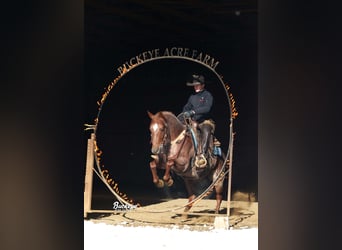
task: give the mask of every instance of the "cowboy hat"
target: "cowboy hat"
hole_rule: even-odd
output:
[[[199,75],[195,74],[191,76],[193,77],[192,82],[187,82],[186,85],[189,86],[193,86],[201,84],[205,84],[205,79],[203,75]]]

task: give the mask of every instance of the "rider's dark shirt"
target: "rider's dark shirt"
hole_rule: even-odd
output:
[[[196,121],[200,123],[207,119],[211,118],[210,112],[213,102],[213,97],[210,92],[205,89],[197,93],[193,94],[189,97],[188,101],[183,108],[183,112],[188,111],[194,110],[195,114],[193,118]]]

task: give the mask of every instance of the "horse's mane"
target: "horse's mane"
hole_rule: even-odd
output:
[[[160,111],[165,118],[170,118],[176,120],[178,122],[180,122],[176,115],[173,113],[169,111]]]
[[[174,113],[173,113],[169,111],[160,111],[160,114],[161,112],[163,116],[170,117],[170,116],[173,117],[177,118]]]
[[[179,120],[175,114],[169,111],[160,111],[160,112],[162,115],[163,116],[170,122],[172,122],[172,125],[182,127],[184,127],[184,124]]]

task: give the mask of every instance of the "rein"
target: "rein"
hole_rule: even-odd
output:
[[[185,140],[186,133],[186,129],[185,129],[173,140],[169,142],[168,143],[168,139],[171,140],[170,131],[167,125],[167,129],[165,134],[164,135],[163,140],[160,147],[164,149],[166,149],[164,153],[166,154],[168,160],[173,160],[177,158],[184,144]],[[169,152],[169,151],[173,145],[178,144],[181,142],[182,140],[182,144],[177,153],[173,156],[168,156]]]
[[[185,136],[186,131],[185,128],[182,132],[182,133],[179,134],[177,138],[175,138],[172,142],[171,140],[171,145],[178,144],[180,140],[182,140]]]
[[[170,142],[170,146],[172,146],[176,144],[179,144],[182,140],[182,143],[178,150],[178,152],[173,156],[168,156],[167,159],[169,160],[173,160],[177,158],[178,158],[180,152],[183,147],[183,146],[185,142],[186,130],[184,130],[178,135],[179,136]]]

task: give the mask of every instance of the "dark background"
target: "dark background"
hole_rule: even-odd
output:
[[[188,1],[174,2],[154,1],[150,2],[134,1],[127,3],[116,1],[85,1],[85,83],[87,102],[87,111],[86,122],[91,123],[97,115],[97,102],[110,82],[120,74],[116,69],[129,59],[148,50],[160,49],[161,55],[166,48],[178,47],[194,49],[210,56],[219,62],[216,71],[230,87],[230,91],[234,97],[239,114],[233,125],[236,134],[234,144],[232,189],[241,191],[257,193],[257,87],[258,82],[257,67],[257,30],[258,18],[256,1],[204,2],[196,4]],[[222,148],[225,153],[228,149],[230,114],[228,99],[224,87],[214,73],[203,65],[183,59],[164,59],[142,64],[124,76],[112,90],[106,100],[99,116],[99,126],[96,134],[99,147],[104,153],[102,157],[104,166],[119,185],[120,189],[139,201],[136,193],[144,191],[144,196],[156,199],[160,198],[152,184],[152,179],[149,167],[150,155],[148,110],[154,113],[161,110],[167,110],[179,115],[193,89],[185,85],[193,73],[203,74],[207,81],[206,88],[214,95],[213,117],[216,123],[216,135],[222,142]],[[98,208],[96,195],[104,192],[104,185],[94,183],[94,206]],[[107,207],[112,204],[113,197],[109,192],[111,200],[107,201]]]
[[[37,2],[39,1],[2,2],[1,15],[1,67],[2,71],[0,101],[2,138],[1,157],[1,230],[0,239],[1,249],[57,249],[83,249],[83,201],[85,150],[83,124],[87,116],[92,113],[93,101],[86,99],[84,51],[84,1]],[[340,115],[340,73],[341,43],[340,28],[341,18],[339,6],[328,2],[313,2],[309,4],[296,1],[272,1],[258,0],[258,155],[259,249],[336,249],[339,244],[341,206],[339,200],[341,122]]]

